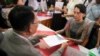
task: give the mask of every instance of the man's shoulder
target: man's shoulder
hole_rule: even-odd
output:
[[[2,33],[4,34],[9,33],[9,34],[13,32],[13,30],[14,29],[11,28],[7,29],[7,30]]]
[[[10,37],[14,35],[13,33],[14,33],[13,29],[11,28],[3,32],[4,37]]]

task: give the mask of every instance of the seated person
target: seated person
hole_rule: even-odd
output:
[[[37,28],[38,24],[37,20],[33,12],[33,9],[31,7],[25,6],[15,6],[11,11],[9,14],[8,19],[9,20],[12,27],[12,29],[10,29],[6,30],[3,34],[4,36],[3,40],[0,45],[0,48],[7,53],[8,56],[41,56],[39,52],[36,50],[32,44],[29,39],[34,36],[31,36],[35,33]]]
[[[61,15],[63,15],[67,13],[67,7],[66,9],[67,1],[65,0],[55,0],[55,2],[51,4],[51,5],[49,9],[50,11],[54,11],[52,20],[50,21],[52,21],[51,24],[51,29],[55,30],[56,31],[61,29],[64,28],[65,25],[67,21],[65,17]],[[57,6],[56,5],[57,2],[61,2],[63,5],[61,8]]]
[[[100,27],[100,15],[93,24],[92,22],[93,26],[92,24],[90,34],[88,40],[88,41],[85,47],[89,49],[96,48],[94,47],[99,47],[100,46],[99,42],[100,44],[100,39],[99,35],[100,35],[99,33],[100,29],[99,31]]]
[[[92,21],[86,20],[85,21],[86,11],[86,7],[82,4],[77,4],[76,6],[75,4],[74,11],[74,17],[70,19],[64,28],[64,29],[57,31],[57,33],[61,33],[59,34],[65,33],[65,35],[68,39],[69,40],[70,40],[77,44],[82,44],[82,42],[83,42],[85,38],[88,38],[84,36],[88,35],[84,33],[86,33],[86,28],[90,23]]]
[[[70,19],[66,25],[64,29],[57,31],[56,32],[61,34],[65,33],[65,35],[67,38],[67,39],[72,41],[76,44],[80,44],[87,43],[82,41],[85,41],[88,37],[87,38],[88,34],[87,31],[89,26],[91,23],[91,21],[87,20],[85,20],[86,11],[86,7],[82,4],[76,4],[74,8],[74,18]],[[63,43],[61,47],[56,51],[52,54],[50,55],[52,56],[53,55],[57,56],[61,56],[62,52],[63,52],[65,47],[67,47],[68,44],[67,43]],[[55,53],[56,53],[56,54],[55,55]]]

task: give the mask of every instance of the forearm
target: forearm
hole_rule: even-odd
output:
[[[49,56],[61,56],[64,50],[64,48],[60,48],[56,51],[54,52]]]
[[[88,44],[89,39],[84,39],[84,40],[81,45],[84,46],[86,46],[87,42]]]
[[[70,39],[77,44],[81,44],[83,42],[80,38],[79,40],[75,39]]]
[[[100,45],[100,30],[99,28],[98,35],[96,47],[99,47]]]
[[[62,30],[55,31],[57,32],[55,33],[62,34],[63,34],[64,30],[63,28]]]

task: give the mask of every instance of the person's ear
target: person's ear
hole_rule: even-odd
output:
[[[29,29],[28,29],[30,33],[32,32],[32,28],[33,26],[34,25],[30,24]]]

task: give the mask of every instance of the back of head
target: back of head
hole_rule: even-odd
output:
[[[35,18],[33,11],[33,9],[32,8],[28,6],[18,5],[19,6],[15,6],[11,11],[8,16],[8,20],[9,20],[11,25],[14,30],[19,31],[27,31],[31,23],[34,22],[34,16]]]

